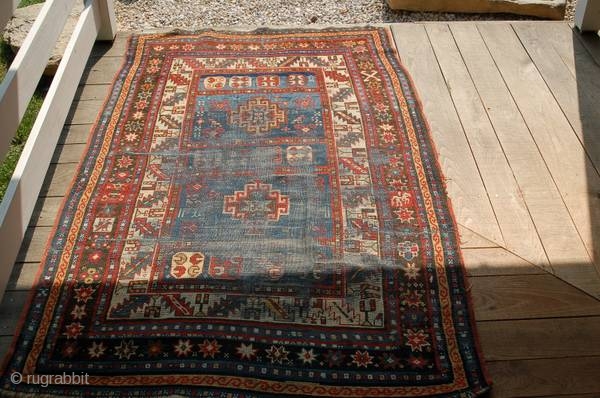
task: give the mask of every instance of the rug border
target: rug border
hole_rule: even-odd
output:
[[[478,357],[481,370],[487,384],[487,389],[482,390],[479,394],[483,394],[490,390],[493,383],[483,353],[479,332],[477,328],[474,311],[474,304],[470,286],[467,276],[467,271],[461,244],[461,236],[458,227],[457,219],[452,202],[447,190],[447,179],[441,165],[440,158],[440,153],[433,138],[432,130],[428,119],[425,112],[421,96],[411,75],[405,66],[400,55],[390,26],[385,29],[392,48],[392,55],[395,56],[406,77],[409,82],[418,107],[420,112],[423,117],[423,122],[427,132],[427,139],[432,149],[435,161],[435,165],[439,171],[441,177],[441,184],[453,227],[453,231],[457,246],[462,277],[468,302],[468,308],[471,331]]]
[[[89,130],[86,141],[84,150],[80,156],[75,168],[75,173],[70,181],[63,197],[49,235],[45,243],[42,256],[38,265],[33,283],[28,293],[27,299],[19,317],[11,343],[0,365],[0,375],[4,374],[7,370],[10,360],[14,354],[21,333],[24,328],[26,320],[34,298],[36,294],[36,286],[43,272],[47,258],[51,248],[52,242],[61,221],[61,215],[68,202],[69,198],[67,194],[72,191],[78,179],[78,174],[86,160],[88,152],[92,143],[94,136],[93,132],[97,129],[104,113],[104,111],[111,99],[111,95],[118,81],[119,76],[123,71],[128,61],[130,47],[133,36],[131,34],[127,39],[127,46],[124,54],[121,58],[121,63],[118,69],[115,73],[109,88],[96,117]],[[91,50],[89,58],[91,58]]]

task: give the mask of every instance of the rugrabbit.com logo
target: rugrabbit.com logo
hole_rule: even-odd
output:
[[[45,388],[51,385],[88,385],[89,374],[85,373],[81,373],[79,374],[74,372],[70,373],[63,372],[62,374],[30,374],[24,375],[18,372],[15,372],[10,375],[11,382],[16,385],[23,383],[33,385],[38,385]]]

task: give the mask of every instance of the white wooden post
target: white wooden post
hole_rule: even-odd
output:
[[[107,0],[85,0],[85,6],[80,16],[24,148],[0,205],[0,297],[3,295],[44,179],[47,170],[89,55],[100,30],[101,13],[99,5]],[[47,54],[54,45],[75,0],[47,0],[10,69],[0,87],[0,105],[9,102],[13,105],[0,112],[0,125],[3,130],[10,120],[18,123],[22,115],[20,111],[28,104],[25,98],[29,99],[48,59]],[[10,142],[10,137],[0,137],[0,142]],[[7,87],[14,87],[13,91],[7,91]]]
[[[13,15],[16,8],[20,0],[0,0],[0,32],[3,30],[6,24],[10,19]]]
[[[100,30],[98,34],[97,40],[106,41],[111,41],[115,38],[117,31],[116,21],[114,9],[114,5],[113,0],[100,0],[98,4],[99,8],[100,16]]]
[[[577,28],[582,32],[587,31],[600,31],[600,0],[578,0],[576,9],[575,18],[574,22]]]

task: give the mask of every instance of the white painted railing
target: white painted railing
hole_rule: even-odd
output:
[[[578,0],[576,9],[575,18],[575,24],[580,31],[600,31],[600,0]]]
[[[53,154],[80,80],[95,40],[113,40],[116,33],[113,0],[84,0],[84,7],[24,148],[0,206],[0,299],[4,292]],[[0,86],[0,159],[4,159],[25,111],[76,0],[46,0],[38,16]],[[0,31],[14,13],[18,0],[0,0]]]

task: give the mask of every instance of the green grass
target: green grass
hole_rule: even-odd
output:
[[[17,162],[43,102],[45,92],[48,85],[47,81],[43,80],[34,94],[16,133],[11,142],[10,148],[5,158],[0,160],[0,200],[3,198]],[[10,48],[6,43],[0,40],[0,81],[2,80],[14,57]],[[43,0],[22,0],[18,7],[23,7],[29,5],[43,2]]]
[[[44,0],[21,0],[19,7],[23,7],[28,6],[30,5],[44,2]]]

